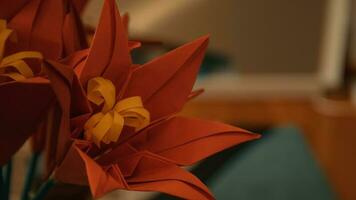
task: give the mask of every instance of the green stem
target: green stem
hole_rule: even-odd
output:
[[[39,190],[35,196],[32,200],[43,200],[44,198],[47,194],[49,190],[53,187],[55,183],[53,179],[49,178],[46,182],[42,184]]]
[[[4,167],[0,166],[0,199],[3,199],[4,197],[3,189],[4,185],[3,176],[3,168]]]
[[[10,191],[11,182],[12,168],[12,160],[10,160],[6,166],[3,188],[2,190],[3,198],[4,200],[8,200],[9,199]]]
[[[29,191],[31,190],[31,186],[33,181],[37,166],[38,159],[40,154],[38,153],[34,153],[31,158],[30,163],[30,164],[28,167],[28,169],[24,184],[23,190],[21,196],[21,200],[28,200],[29,198]]]

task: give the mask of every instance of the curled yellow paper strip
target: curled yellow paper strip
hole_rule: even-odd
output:
[[[121,100],[115,104],[116,95],[115,94],[115,87],[110,80],[101,77],[97,77],[89,80],[87,90],[87,99],[97,105],[103,105],[101,112],[92,115],[84,125],[84,135],[85,139],[93,141],[96,145],[100,146],[100,142],[107,144],[111,142],[115,142],[118,140],[124,126],[124,125],[132,127],[137,131],[148,125],[150,121],[150,114],[144,107],[140,96],[135,96]]]
[[[42,54],[38,52],[32,51],[24,51],[13,54],[6,57],[4,57],[5,47],[7,39],[8,40],[12,33],[12,29],[7,29],[7,24],[5,20],[0,20],[0,76],[5,76],[10,78],[11,79],[16,81],[21,80],[35,76],[32,70],[29,66],[23,59],[37,59],[42,60],[43,58]],[[11,68],[15,70],[13,71],[8,72],[7,69]]]

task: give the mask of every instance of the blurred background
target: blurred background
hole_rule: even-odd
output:
[[[210,45],[195,87],[205,88],[206,92],[188,104],[182,114],[234,124],[262,134],[262,139],[219,154],[193,167],[192,171],[211,188],[217,199],[267,200],[302,199],[312,200],[327,199],[356,200],[356,147],[356,2],[352,0],[295,0],[291,1],[279,0],[157,0],[118,0],[120,12],[129,14],[129,38],[145,41],[143,47],[132,52],[136,63],[143,63],[156,56],[205,34],[210,34]],[[88,29],[95,30],[103,1],[93,0],[88,3],[83,12],[83,18]],[[164,195],[153,193],[132,193],[117,191],[101,199],[174,199]]]
[[[153,0],[118,0],[121,13],[129,13],[129,38],[149,41],[144,47],[134,52],[136,63],[143,63],[156,56],[205,34],[210,34],[211,38],[209,49],[200,73],[196,88],[205,88],[206,92],[187,105],[182,114],[215,120],[220,120],[262,133],[265,137],[258,141],[218,155],[196,167],[192,170],[210,186],[218,199],[274,199],[356,199],[356,157],[356,58],[356,44],[355,3],[350,0],[296,0],[292,1],[278,0],[263,1],[259,0]],[[101,1],[91,1],[84,10],[83,18],[89,27],[93,27],[97,24]],[[155,199],[171,199],[166,196],[160,196]]]

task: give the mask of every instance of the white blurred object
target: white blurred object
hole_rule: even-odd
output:
[[[351,6],[351,0],[328,0],[328,5],[326,9],[324,28],[324,33],[321,45],[322,45],[319,64],[320,68],[320,79],[323,86],[327,88],[336,88],[340,86],[342,82],[344,68],[346,63],[345,60],[346,56],[347,44],[348,35],[350,30]]]

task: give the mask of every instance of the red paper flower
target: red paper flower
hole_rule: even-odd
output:
[[[208,37],[205,36],[172,51],[141,66],[135,65],[131,61],[129,44],[126,32],[114,0],[106,0],[92,45],[88,51],[79,52],[65,61],[73,66],[77,76],[67,82],[72,82],[72,86],[56,91],[62,110],[62,119],[58,137],[52,141],[51,153],[55,159],[54,164],[56,165],[55,176],[57,180],[69,183],[89,185],[94,197],[99,197],[112,190],[119,189],[145,191],[158,191],[187,199],[214,199],[208,188],[194,176],[180,167],[193,164],[215,153],[237,144],[258,138],[260,136],[242,129],[220,123],[175,116],[182,108],[191,95],[191,91],[208,43]],[[146,127],[139,129],[130,128],[131,122],[126,124],[117,142],[111,142],[105,139],[113,128],[116,114],[122,115],[125,121],[135,119],[137,123],[141,123],[143,119],[139,111],[132,111],[133,107],[127,106],[123,108],[131,111],[130,115],[123,114],[116,106],[131,97],[137,97],[142,99],[143,107],[138,102],[139,108],[149,111],[151,123]],[[103,124],[99,131],[94,130],[88,124],[97,127],[104,120],[104,116],[108,116],[109,122]],[[92,86],[88,86],[88,81],[96,81],[99,76],[103,83]],[[89,96],[90,102],[86,96],[92,91],[99,97],[96,102]],[[83,133],[89,130],[91,135],[100,141],[95,142]],[[100,117],[95,123],[91,124],[90,119],[99,113]],[[115,92],[114,102],[108,101]],[[109,91],[109,95],[104,95]]]

